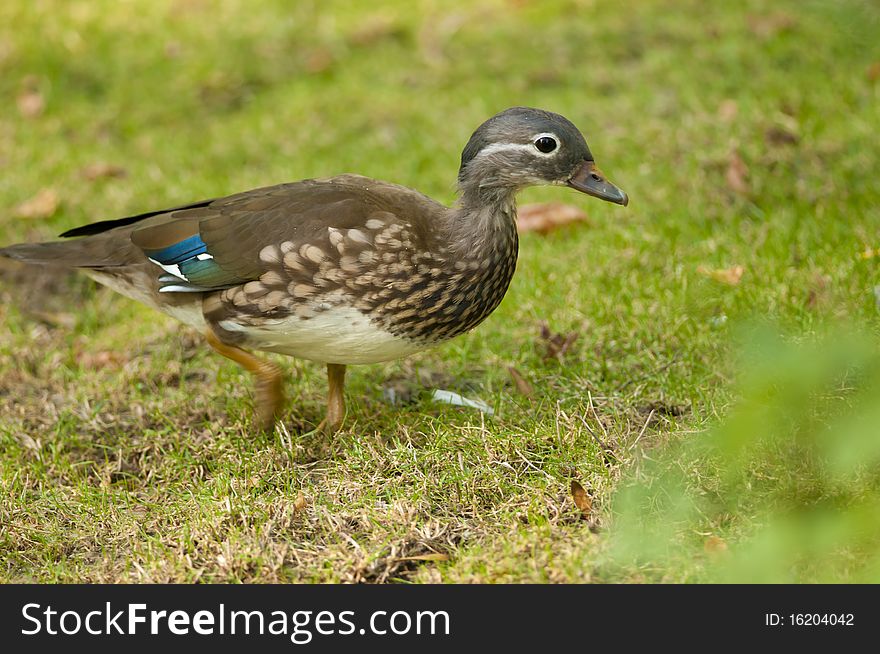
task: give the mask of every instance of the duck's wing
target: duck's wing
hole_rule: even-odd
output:
[[[154,211],[116,220],[93,223],[64,233],[83,238],[48,243],[24,244],[0,250],[0,254],[30,262],[82,268],[114,268],[123,273],[126,266],[155,265],[159,292],[201,292],[223,289],[254,281],[288,254],[289,264],[299,259],[304,272],[342,258],[342,252],[356,256],[361,249],[376,247],[377,226],[405,225],[412,230],[412,239],[425,248],[422,216],[444,209],[428,198],[403,187],[355,175],[344,175],[333,178],[275,185],[220,198],[198,202],[162,211]]]
[[[300,250],[308,246],[317,247],[323,252],[329,245],[330,229],[350,229],[365,225],[371,214],[382,210],[374,196],[355,187],[332,180],[311,180],[263,188],[216,200],[207,205],[188,208],[149,218],[131,232],[131,241],[143,254],[166,272],[161,278],[160,291],[165,292],[204,291],[221,289],[255,280],[266,270],[266,265],[273,256],[271,248],[286,242],[288,249]]]

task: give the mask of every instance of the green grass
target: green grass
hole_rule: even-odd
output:
[[[633,200],[625,210],[557,188],[529,190],[520,202],[560,200],[584,207],[590,222],[548,235],[524,235],[517,274],[501,308],[473,333],[406,361],[350,369],[346,427],[332,438],[308,432],[321,417],[326,383],[320,366],[278,357],[289,373],[290,413],[274,435],[254,431],[248,375],[202,346],[198,334],[81,278],[0,264],[0,581],[346,581],[469,582],[696,581],[726,578],[769,541],[777,509],[790,513],[832,496],[835,516],[853,507],[873,521],[880,491],[876,465],[836,467],[821,438],[755,444],[758,454],[724,462],[725,433],[760,433],[763,422],[736,422],[754,406],[824,407],[835,420],[868,412],[846,371],[875,359],[879,321],[874,294],[880,257],[860,254],[880,247],[880,82],[876,74],[880,10],[869,2],[594,2],[590,0],[366,3],[139,1],[4,2],[0,9],[0,244],[48,238],[76,225],[275,183],[350,171],[401,183],[451,203],[460,150],[479,122],[510,105],[530,105],[561,112],[583,129],[599,165]],[[877,534],[842,529],[817,551],[834,559],[833,574],[768,555],[766,575],[745,565],[760,580],[877,580]],[[792,400],[776,396],[797,378],[800,362],[817,357],[807,344],[840,341],[840,325],[862,332],[865,346]],[[753,355],[780,364],[750,385],[741,363],[742,326],[758,322],[782,335],[781,355]],[[432,403],[428,389],[440,387],[482,399],[497,408],[495,417]],[[576,345],[561,361],[544,357],[540,322],[557,332],[578,332]],[[17,218],[15,207],[48,187],[58,195],[58,209],[44,218]],[[584,521],[569,495],[572,478],[593,495],[594,519]],[[124,167],[126,176],[87,180],[81,171],[99,161]],[[733,152],[748,167],[747,188],[735,191],[727,177]],[[30,88],[45,102],[39,115],[22,115],[14,99]],[[744,267],[740,283],[727,286],[698,271]],[[653,532],[677,555],[626,547]],[[535,389],[532,399],[518,393],[506,368],[516,367]],[[825,433],[820,427],[781,420],[781,434]],[[717,565],[707,538],[723,541],[733,563]],[[391,383],[413,399],[393,407],[382,396]],[[649,495],[652,488],[690,508],[677,512]],[[785,534],[818,525],[808,517]],[[675,533],[649,531],[669,519]],[[417,558],[435,552],[449,555],[445,562]]]

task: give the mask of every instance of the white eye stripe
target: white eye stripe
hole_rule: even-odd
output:
[[[554,148],[552,151],[545,153],[537,149],[534,144],[538,139],[546,137],[554,139],[557,144],[560,142],[558,137],[552,133],[546,132],[537,134],[531,138],[531,142],[527,144],[517,143],[493,143],[480,150],[474,158],[499,152],[508,151],[526,151],[546,157],[553,156],[559,151],[559,147]]]
[[[474,158],[476,158],[506,151],[531,151],[536,150],[532,144],[504,143],[493,143],[480,150]]]

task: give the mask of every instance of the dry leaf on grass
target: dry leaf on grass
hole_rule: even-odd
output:
[[[47,188],[40,191],[34,196],[28,200],[18,205],[14,210],[14,215],[19,218],[34,218],[34,219],[51,217],[56,211],[59,205],[59,200],[56,192],[52,189]]]
[[[93,181],[104,178],[116,178],[125,177],[127,173],[126,169],[122,166],[111,164],[104,162],[95,162],[83,168],[80,172],[82,177],[89,181]]]
[[[718,282],[726,284],[731,286],[735,286],[739,284],[744,273],[745,268],[739,264],[727,269],[711,269],[705,266],[701,265],[697,267],[697,272]]]
[[[540,332],[540,337],[546,347],[544,358],[547,360],[555,358],[561,361],[564,356],[568,353],[572,346],[579,336],[577,332],[570,332],[566,334],[551,332],[546,321],[541,323]]]
[[[737,151],[733,151],[729,158],[726,173],[726,180],[729,188],[736,193],[742,195],[747,195],[750,190],[748,182],[749,171],[747,166],[741,156]]]
[[[729,548],[724,540],[717,536],[711,535],[704,540],[704,552],[711,554],[717,554],[725,551]]]
[[[534,391],[531,385],[515,367],[509,365],[508,371],[519,393],[530,398],[534,395]]]
[[[572,480],[570,484],[571,495],[576,506],[585,518],[590,518],[592,513],[592,500],[583,487],[579,482]]]
[[[300,491],[294,501],[293,505],[296,512],[304,510],[307,506],[307,502],[302,492]]]
[[[880,61],[871,64],[867,69],[866,74],[868,81],[873,82],[877,82],[880,78]]]
[[[588,219],[587,214],[578,207],[559,202],[527,204],[519,208],[517,218],[517,229],[519,233],[535,232],[546,234],[565,225],[577,222],[582,222]]]

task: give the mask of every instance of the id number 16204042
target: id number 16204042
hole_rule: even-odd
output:
[[[850,613],[795,613],[784,615],[773,613],[765,613],[765,626],[854,626],[854,614]]]

